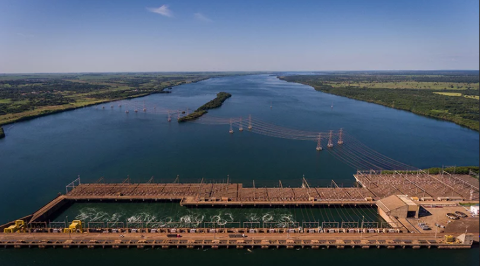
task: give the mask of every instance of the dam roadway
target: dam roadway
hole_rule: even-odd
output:
[[[460,249],[470,248],[472,243],[469,237],[463,234],[459,236],[455,242],[447,243],[444,237],[433,233],[425,234],[363,234],[333,233],[247,233],[243,234],[215,233],[188,233],[176,234],[170,238],[169,234],[155,233],[67,233],[17,233],[13,234],[0,234],[0,247],[10,248],[36,247],[43,248],[120,248],[124,247],[149,248],[311,248],[315,249],[320,248],[365,248],[410,248],[417,249],[421,248]]]

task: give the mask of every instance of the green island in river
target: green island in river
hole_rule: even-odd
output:
[[[453,122],[457,124],[474,130],[479,131],[479,71],[384,71],[330,72],[318,75],[303,75],[281,76],[280,79],[312,86],[315,90],[327,93],[407,111],[420,115]]]
[[[225,100],[231,97],[231,94],[224,92],[219,92],[216,98],[210,101],[196,109],[194,112],[178,119],[178,122],[184,122],[194,120],[198,118],[207,113],[207,110],[217,108],[221,106]]]
[[[248,72],[189,72],[173,73],[82,73],[60,74],[0,74],[0,138],[6,137],[1,126],[46,115],[107,102],[145,96],[156,93],[170,93],[172,88],[179,85],[197,82],[211,78],[224,76],[252,74]],[[208,106],[204,105],[198,109],[206,110],[212,108],[216,102],[210,102]],[[201,115],[200,111],[194,115]]]

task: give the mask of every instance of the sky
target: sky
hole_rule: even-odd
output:
[[[0,73],[102,72],[210,71],[299,71],[352,70],[416,70],[479,69],[479,0],[410,0],[395,1],[355,0],[271,1],[231,0],[207,1],[187,0],[183,1],[169,0],[149,1],[91,0],[45,1],[0,0]]]

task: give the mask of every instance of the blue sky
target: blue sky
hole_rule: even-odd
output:
[[[297,1],[232,1],[114,1],[88,0],[52,1],[0,0],[0,73],[164,71],[257,71],[358,70],[479,69],[479,3],[475,0],[360,1],[333,0]]]

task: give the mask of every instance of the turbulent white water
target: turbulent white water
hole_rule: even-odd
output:
[[[333,222],[337,223],[348,222],[362,222],[362,216],[366,223],[371,222],[373,224],[385,222],[378,215],[375,209],[365,208],[300,208],[196,208],[187,208],[174,203],[158,203],[153,204],[147,203],[75,203],[52,221],[58,223],[75,219],[80,220],[85,223],[96,223],[96,226],[103,226],[116,227],[121,226],[134,227],[139,226],[151,228],[172,227],[236,227],[240,226],[255,227],[261,226],[282,228],[289,227],[306,226],[303,222],[320,224],[324,222]]]
[[[74,219],[76,219],[88,222],[116,222],[139,223],[144,223],[153,225],[163,227],[170,223],[174,223],[180,226],[190,226],[195,227],[205,222],[214,225],[224,226],[228,224],[241,221],[258,223],[256,222],[272,223],[277,225],[283,227],[296,222],[291,213],[280,213],[273,211],[259,213],[253,212],[236,212],[221,210],[209,210],[203,213],[199,210],[194,210],[184,209],[183,212],[178,212],[174,215],[169,215],[163,216],[159,213],[147,211],[141,211],[137,213],[130,213],[128,214],[124,211],[116,212],[112,213],[104,210],[103,208],[84,207],[79,209]],[[59,219],[63,218],[60,215]]]

